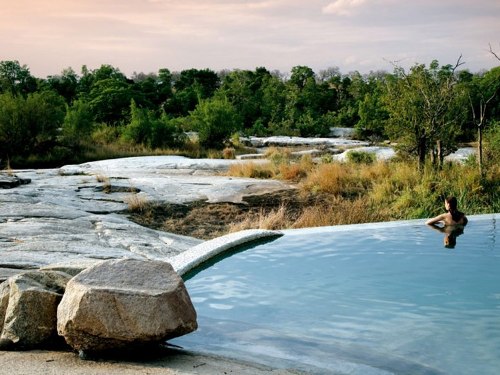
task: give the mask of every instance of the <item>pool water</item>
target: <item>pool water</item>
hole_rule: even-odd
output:
[[[472,216],[463,234],[457,237],[454,249],[443,246],[444,234],[434,230],[418,221],[319,228],[284,232],[284,236],[274,241],[235,251],[232,255],[200,271],[185,282],[198,314],[199,327],[198,332],[170,341],[187,349],[226,355],[280,367],[290,367],[314,373],[361,374],[500,374],[500,230],[497,222],[499,215]]]

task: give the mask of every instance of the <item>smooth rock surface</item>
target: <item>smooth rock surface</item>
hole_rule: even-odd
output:
[[[0,285],[0,349],[30,349],[52,344],[58,341],[56,326],[56,317],[57,307],[63,295],[65,286],[72,276],[62,272],[54,271],[31,271],[11,278]]]
[[[62,262],[67,266],[83,264],[89,266],[103,260],[130,258],[139,259],[166,260],[204,241],[198,239],[145,228],[130,221],[123,213],[129,206],[129,202],[186,203],[201,200],[212,202],[241,202],[244,196],[272,192],[291,188],[282,182],[230,177],[216,175],[233,164],[243,162],[236,160],[191,159],[177,156],[153,156],[107,160],[63,167],[59,169],[31,170],[15,170],[16,176],[33,181],[27,185],[21,185],[14,189],[0,189],[0,282],[16,274]]]
[[[321,145],[328,146],[356,147],[363,146],[368,146],[368,142],[343,138],[306,138],[302,137],[280,136],[273,136],[269,137],[249,137],[248,142],[254,147],[279,146],[302,146],[306,145],[310,146],[312,145],[317,146]]]
[[[106,261],[85,270],[72,279],[67,285],[65,294],[59,305],[57,315],[57,325],[59,334],[63,336],[68,344],[76,350],[87,352],[96,352],[157,343],[192,332],[197,328],[196,313],[183,282],[170,264],[165,262],[125,259]]]
[[[377,160],[389,160],[395,157],[396,153],[392,147],[369,146],[371,147],[358,147],[347,150],[337,155],[333,155],[333,159],[339,161],[343,161],[343,162],[347,161],[347,157],[348,153],[353,151],[356,152],[364,152],[374,154]]]

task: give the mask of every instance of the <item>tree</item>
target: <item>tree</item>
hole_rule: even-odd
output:
[[[489,112],[490,106],[500,90],[500,66],[492,69],[482,76],[478,75],[474,76],[469,86],[469,90],[468,95],[474,124],[477,128],[478,154],[478,161],[479,169],[482,173],[483,159],[483,131],[486,124]]]
[[[407,74],[403,68],[396,66],[394,75],[388,79],[387,92],[384,99],[389,115],[387,131],[390,137],[398,141],[402,149],[417,156],[419,165],[423,165],[428,155],[434,155],[433,161],[434,165],[441,165],[444,156],[456,147],[456,139],[460,130],[460,123],[465,120],[464,103],[464,92],[456,85],[457,81],[456,70],[461,64],[460,57],[455,65],[447,65],[440,67],[438,61],[433,61],[428,68],[423,64],[415,64]]]
[[[65,99],[67,103],[70,103],[76,98],[79,78],[72,68],[67,68],[59,75],[52,76],[48,76],[46,81],[49,87],[60,95]]]
[[[0,152],[3,157],[24,156],[30,153],[47,153],[55,144],[57,134],[57,130],[61,125],[64,117],[65,109],[65,104],[63,98],[51,91],[43,91],[45,92],[29,94],[25,99],[23,96],[6,93],[0,95]]]
[[[216,73],[208,69],[201,70],[195,69],[190,69],[188,70],[184,70],[179,74],[177,79],[173,78],[173,96],[165,103],[164,108],[166,113],[176,116],[185,116],[196,107],[200,100],[209,98],[213,96],[220,83],[219,78]]]
[[[159,111],[167,100],[172,97],[172,75],[168,69],[160,69],[158,74],[152,73],[148,74],[140,73],[139,74],[135,73],[132,78],[133,82],[134,99],[140,107],[145,107],[149,109]]]
[[[199,141],[202,146],[218,148],[223,146],[224,142],[228,140],[233,133],[241,129],[241,119],[234,107],[226,97],[215,97],[214,98],[202,100],[190,114],[194,129],[199,132]]]
[[[228,98],[240,115],[242,119],[244,129],[249,129],[258,121],[262,122],[263,91],[263,86],[266,80],[271,77],[271,73],[264,68],[258,68],[254,71],[246,70],[236,70],[224,73],[225,77],[221,86],[217,91],[216,95],[219,94]]]
[[[154,111],[138,107],[133,99],[130,106],[131,119],[130,122],[125,128],[122,135],[125,141],[135,144],[141,144],[144,146],[152,148],[158,148],[177,145],[181,142],[182,138],[181,134],[170,119],[164,114],[158,118]]]
[[[114,78],[107,78],[96,81],[92,86],[89,96],[89,103],[96,122],[102,122],[113,125],[117,125],[129,116],[130,110],[130,102],[133,97],[133,92],[130,85],[126,81],[113,79]]]
[[[66,113],[62,128],[63,143],[72,148],[77,149],[89,139],[94,128],[94,124],[93,115],[89,104],[82,100],[75,100],[71,105],[67,105]]]
[[[31,74],[27,66],[22,64],[22,67],[18,61],[0,61],[0,93],[4,93],[9,92],[13,94],[17,94],[26,95],[36,91],[37,87],[36,79]]]

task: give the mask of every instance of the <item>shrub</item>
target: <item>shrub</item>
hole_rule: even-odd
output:
[[[200,101],[195,110],[191,112],[190,116],[194,130],[198,131],[199,141],[202,146],[206,147],[221,148],[233,133],[241,129],[242,122],[240,117],[231,103],[225,98],[214,97],[210,99]]]
[[[347,156],[347,161],[352,163],[359,164],[369,164],[373,163],[376,159],[376,157],[374,153],[367,152],[361,151],[349,151],[346,156]]]

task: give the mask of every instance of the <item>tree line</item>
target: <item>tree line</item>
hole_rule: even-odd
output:
[[[106,144],[139,145],[150,149],[176,147],[182,148],[186,141],[186,132],[195,131],[199,133],[199,144],[206,148],[222,148],[234,134],[257,135],[326,136],[332,127],[354,127],[359,137],[374,141],[389,139],[397,144],[400,151],[413,156],[423,164],[428,158],[436,165],[442,163],[443,157],[456,149],[458,142],[482,140],[484,130],[498,139],[500,116],[500,66],[476,74],[463,69],[460,59],[454,65],[440,65],[437,60],[428,64],[416,64],[407,70],[395,64],[393,72],[378,71],[365,74],[354,72],[343,74],[336,67],[317,72],[306,66],[295,66],[288,75],[261,67],[251,70],[213,71],[209,69],[191,69],[175,72],[162,68],[156,73],[135,73],[129,78],[116,67],[106,64],[92,71],[84,65],[78,75],[71,67],[57,75],[40,78],[34,77],[27,66],[15,61],[0,61],[0,158],[4,160],[51,154],[64,161],[88,148]]]

